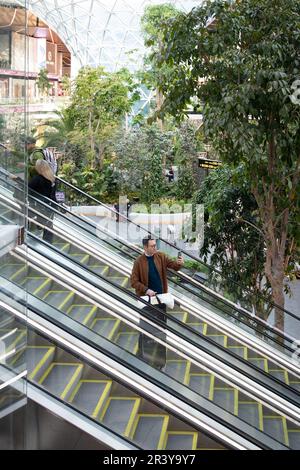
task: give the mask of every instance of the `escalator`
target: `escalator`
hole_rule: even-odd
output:
[[[212,269],[193,254],[188,253],[181,249],[187,262],[198,267],[183,268],[180,272],[170,274],[169,279],[176,289],[183,295],[195,298],[200,305],[218,315],[235,323],[237,318],[247,331],[255,323],[257,327],[262,330],[267,327],[269,337],[277,339],[281,342],[286,340],[291,343],[300,335],[300,319],[292,313],[274,306],[268,300],[260,298],[258,303],[263,304],[263,312],[253,310],[253,306],[249,302],[249,292],[244,291],[239,285],[236,289],[240,294],[240,298],[236,298],[236,294],[228,293],[224,287],[225,281],[220,273]],[[120,229],[120,224],[109,223],[105,229],[100,219],[106,220],[114,216],[114,211],[86,193],[58,178],[61,185],[71,206],[72,212],[66,208],[65,212],[66,216],[64,220],[58,216],[62,208],[58,205],[52,204],[53,210],[56,214],[55,218],[61,222],[57,227],[65,232],[69,230],[72,234],[74,229],[83,233],[88,233],[89,237],[93,236],[98,247],[104,250],[110,250],[119,254],[121,265],[125,257],[131,265],[135,258],[141,253],[140,240],[150,234],[146,230],[130,221],[126,220],[126,227]],[[96,204],[106,213],[106,217],[98,217],[98,223],[85,216],[78,217],[76,209],[76,203],[85,205]],[[165,240],[159,239],[160,249],[173,256],[177,256],[178,248]],[[6,197],[12,197],[13,189],[9,180],[0,175],[0,183],[1,189],[6,188]],[[279,330],[276,326],[276,316],[279,310],[284,322],[284,330]],[[133,234],[139,241],[133,243],[129,241]],[[43,212],[42,205],[38,204],[39,209]],[[127,219],[122,215],[122,220]]]
[[[27,287],[33,298],[37,298],[80,323],[99,333],[104,337],[130,352],[136,353],[138,332],[123,322],[112,313],[102,312],[92,301],[88,303],[84,297],[41,271],[31,267],[25,268],[16,255],[8,255],[0,272],[8,283],[15,285],[11,292],[16,292],[16,286]],[[196,367],[193,361],[188,361],[170,353],[168,349],[166,373],[196,392],[232,414],[247,422],[264,433],[272,436],[283,444],[298,449],[298,425],[234,387],[205,368]],[[218,330],[209,330],[210,324],[199,321],[199,317],[181,308],[173,312],[174,321],[178,316],[189,327],[193,326],[194,331],[206,332],[205,336],[211,340],[215,339],[231,350],[244,348],[244,358],[254,363],[259,359],[263,362],[265,371],[276,377],[280,381],[282,376],[285,382],[297,390],[300,378],[282,369],[278,369],[278,365],[263,357],[251,356],[250,348],[245,349],[245,345],[231,343],[232,339]],[[100,277],[104,274],[106,280],[110,279],[114,284],[125,287],[128,282],[128,277],[124,273],[86,252],[68,241],[56,236],[54,240],[54,246],[63,253],[67,252],[71,259],[90,269]],[[31,298],[30,305],[36,303]],[[48,310],[44,305],[43,310]],[[225,345],[225,335],[227,341]],[[223,335],[224,340],[220,339]]]
[[[229,381],[222,378],[223,363],[219,364],[218,373],[214,373],[212,369],[206,366],[210,361],[201,360],[201,356],[196,360],[190,360],[178,350],[167,345],[167,361],[164,372],[159,372],[163,376],[155,376],[157,372],[149,369],[147,379],[151,377],[157,381],[159,377],[160,384],[166,384],[171,377],[169,393],[179,394],[181,399],[188,397],[194,408],[206,413],[210,410],[211,417],[224,416],[224,425],[230,423],[235,432],[242,429],[245,434],[256,442],[262,440],[263,444],[275,449],[280,444],[297,448],[300,425],[296,419],[288,419],[286,414],[279,412],[279,408],[267,406],[267,400],[258,400]],[[7,255],[1,271],[7,282],[4,292],[11,297],[18,296],[18,285],[28,289],[28,304],[37,309],[39,315],[57,324],[62,328],[67,327],[72,330],[72,335],[78,335],[87,342],[92,338],[92,345],[105,351],[112,345],[118,347],[108,353],[110,357],[126,359],[128,367],[137,351],[137,342],[139,333],[132,323],[116,317],[116,312],[110,299],[111,308],[109,311],[106,305],[98,306],[95,302],[62,284],[52,277],[30,266],[24,268],[23,261],[12,255]],[[145,373],[146,369],[144,363],[138,360],[140,374]],[[274,437],[272,443],[267,439],[267,435]],[[74,373],[80,374],[78,367]],[[124,308],[120,302],[120,308]],[[19,290],[21,296],[22,289]]]
[[[45,406],[45,394],[53,398],[56,405],[53,409],[58,414],[63,413],[64,406],[68,408],[69,412],[77,416],[78,424],[82,421],[82,427],[85,427],[84,421],[87,417],[91,422],[90,434],[99,438],[101,434],[97,432],[97,428],[104,429],[106,433],[111,433],[106,438],[106,443],[110,444],[112,448],[135,449],[151,449],[212,450],[222,450],[230,447],[206,432],[198,430],[164,409],[106,373],[103,369],[93,367],[83,356],[71,354],[68,350],[31,328],[28,333],[28,345],[24,344],[21,339],[26,327],[16,318],[9,326],[18,331],[19,340],[16,338],[7,344],[7,349],[14,347],[17,351],[7,362],[5,366],[8,372],[11,367],[15,370],[22,369],[25,361],[28,369],[28,397],[37,401],[40,405]],[[1,322],[8,318],[5,308],[0,309]],[[18,390],[14,390],[13,394],[18,394]]]
[[[275,347],[277,342],[279,351],[283,342],[288,347],[291,355],[293,354],[292,344],[297,338],[297,330],[300,334],[300,320],[290,312],[284,312],[287,324],[292,326],[286,332],[279,331],[267,322],[230,302],[223,297],[206,288],[204,290],[203,284],[195,283],[191,275],[187,276],[185,267],[182,272],[170,273],[169,284],[173,289],[173,293],[181,298],[191,299],[201,307],[200,311],[204,311],[206,316],[209,315],[212,325],[216,328],[218,321],[216,321],[217,316],[233,324],[237,324],[248,333],[252,334],[253,329],[259,332],[260,336]],[[124,266],[125,272],[129,275],[133,261],[140,253],[140,249],[111,233],[87,219],[83,219],[64,209],[65,215],[61,215],[61,209],[59,205],[53,204],[54,222],[56,233],[70,234],[71,240],[75,235],[77,241],[94,245],[93,247],[96,252],[101,252],[117,256],[117,266]],[[39,219],[43,218],[45,204],[31,197],[32,204],[40,214]],[[8,182],[2,180],[2,185],[9,189],[4,196],[0,198],[7,201],[7,197],[12,197],[12,191]],[[222,336],[215,332],[214,336],[218,341],[222,341]],[[238,354],[243,354],[242,349],[237,349]],[[274,317],[271,313],[268,320]],[[67,249],[61,244],[62,249]],[[259,360],[257,364],[263,364]]]
[[[289,368],[281,366],[286,362],[285,354],[292,354],[293,350],[287,346],[285,348],[281,343],[278,345],[273,341],[269,343],[276,346],[277,352],[271,349],[266,354],[264,342],[262,344],[257,343],[253,345],[253,337],[248,338],[248,342],[239,340],[234,335],[233,329],[216,327],[214,323],[206,321],[201,310],[196,312],[189,304],[183,305],[178,301],[175,310],[169,310],[168,313],[170,317],[186,326],[191,330],[219,345],[222,348],[230,352],[231,354],[240,358],[246,363],[253,365],[258,370],[262,370],[265,374],[275,378],[280,382],[288,386],[296,391],[300,389],[299,368],[291,363],[287,361]],[[93,255],[93,251],[85,243],[85,249],[80,248],[75,243],[71,243],[67,236],[61,237],[55,236],[53,242],[53,246],[66,257],[70,258],[92,273],[103,279],[108,280],[114,285],[123,287],[125,292],[129,293],[130,291],[128,275],[117,265],[118,269],[111,266],[108,261],[98,256]],[[72,306],[68,313],[75,313],[80,311],[82,316],[87,315],[82,321],[87,321],[91,312],[85,311],[83,307],[76,307],[76,309]],[[121,334],[120,340],[124,341],[126,337],[133,341],[130,335]],[[265,341],[265,336],[269,339],[267,335],[262,335],[261,331],[257,332]],[[56,292],[56,298],[64,294]],[[39,251],[43,253],[44,248],[40,246]],[[31,242],[29,238],[29,246],[31,246]],[[9,217],[13,217],[12,212]],[[34,249],[39,249],[35,245]],[[15,273],[11,279],[14,279]],[[50,251],[48,256],[51,256]]]
[[[202,261],[194,251],[186,251],[185,247],[181,245],[180,249],[184,256],[185,260],[189,262],[189,267],[181,270],[179,274],[182,283],[191,287],[195,291],[202,294],[204,299],[208,300],[212,297],[214,303],[219,302],[222,309],[233,307],[234,310],[238,309],[239,313],[250,313],[269,325],[274,327],[275,331],[281,331],[286,335],[291,334],[297,338],[300,334],[300,324],[299,319],[296,315],[273,304],[259,293],[255,293],[255,305],[253,305],[254,294],[236,283],[232,278],[229,285],[236,286],[234,290],[227,287],[228,283],[223,274]],[[115,218],[115,211],[98,200],[67,182],[58,177],[60,189],[65,193],[65,201],[76,214],[80,214],[82,222],[96,225],[98,233],[106,227],[105,232],[110,232],[113,238],[119,241],[121,250],[133,253],[135,258],[141,251],[141,240],[151,234],[157,241],[160,250],[176,257],[179,249],[176,244],[158,236],[130,220],[124,213],[124,207],[119,219],[124,221],[125,227],[109,222]],[[98,206],[95,217],[89,216],[88,206]],[[282,317],[282,324],[278,326],[278,316]],[[134,239],[131,243],[127,241],[132,238],[132,233]]]

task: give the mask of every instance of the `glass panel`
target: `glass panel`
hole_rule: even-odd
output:
[[[244,289],[233,281],[229,281],[219,272],[202,262],[195,250],[186,248],[186,244],[181,240],[176,243],[168,231],[168,225],[159,224],[150,226],[146,223],[137,225],[128,218],[127,204],[122,199],[119,205],[120,216],[116,216],[113,209],[64,181],[60,180],[61,189],[65,195],[65,202],[72,212],[79,214],[96,226],[98,237],[102,231],[109,232],[123,242],[141,249],[141,242],[144,237],[148,237],[150,228],[153,235],[157,240],[158,249],[173,257],[177,257],[178,251],[181,250],[185,260],[185,266],[178,275],[181,280],[181,284],[187,285],[200,294],[204,291],[206,295],[213,298],[217,295],[221,303],[226,304],[236,311],[246,311],[251,317],[256,316],[259,322],[271,326],[275,332],[282,332],[294,340],[298,338],[300,331],[300,319],[292,313],[275,306],[267,299]],[[90,211],[84,210],[84,206],[90,206]],[[229,288],[230,284],[233,288]]]
[[[26,55],[27,47],[26,24],[26,1],[25,8],[13,8],[1,5],[0,10],[1,23],[0,38],[0,66],[1,70],[0,87],[0,171],[3,181],[11,183],[19,176],[20,186],[19,198],[22,203],[17,216],[10,211],[6,211],[0,222],[0,272],[3,271],[6,257],[16,246],[24,244],[26,233],[26,213],[27,185],[25,172],[26,164],[25,142],[23,138],[27,133],[27,70]],[[24,447],[25,412],[16,413],[22,417],[21,421],[15,419],[16,412],[26,404],[27,387],[26,383],[27,365],[24,353],[27,345],[27,332],[26,321],[21,324],[17,323],[12,312],[8,310],[0,303],[0,418],[6,431],[0,438],[5,449],[19,449]],[[27,313],[26,304],[27,300],[25,287],[19,292],[23,315],[26,320]],[[18,17],[19,32],[14,32],[11,20],[15,13]],[[3,280],[0,284],[0,296],[7,285]],[[26,260],[21,261],[22,268],[26,268]],[[14,95],[18,102],[12,103]],[[15,95],[15,86],[19,90]],[[17,75],[18,79],[13,78]]]
[[[205,296],[205,292],[200,296],[182,285],[171,282],[178,299],[174,310],[168,309],[167,314],[169,319],[168,324],[172,323],[172,327],[189,339],[193,331],[196,336],[194,341],[199,342],[203,337],[245,362],[253,368],[257,368],[271,377],[275,377],[285,385],[298,391],[299,381],[294,382],[285,368],[268,359],[265,355],[243,342],[236,339],[229,333],[221,327],[217,327],[203,316],[201,308],[196,312],[187,306],[184,296],[189,296],[189,302],[194,301],[197,307],[204,307],[219,314],[240,326],[246,331],[255,335],[280,351],[289,356],[294,352],[286,339],[286,344],[278,342],[273,332],[257,322],[254,317],[250,319],[241,312],[237,318],[234,311],[230,306],[223,305],[219,299],[211,299]],[[130,285],[128,271],[124,275],[124,270],[118,270],[118,265],[112,267],[109,262],[94,254],[95,250],[89,247],[90,239],[85,239],[84,246],[80,247],[72,243],[68,237],[58,236],[53,232],[53,224],[59,228],[66,216],[58,212],[47,221],[47,216],[51,215],[51,211],[45,209],[40,202],[35,201],[35,205],[31,204],[30,216],[31,222],[30,230],[39,238],[51,243],[55,250],[97,276],[97,284],[107,291],[112,293],[132,305],[137,306],[136,298]],[[106,255],[118,253],[122,249],[122,245],[118,246],[118,242],[114,240],[101,240]],[[56,261],[55,254],[45,253],[45,247],[37,245],[30,236],[29,241],[30,246],[37,250],[43,255],[49,256]],[[120,267],[124,259],[132,260],[129,254],[123,251]],[[74,226],[73,236],[77,228],[84,234],[80,226]],[[69,217],[64,222],[72,225]],[[97,252],[99,248],[99,239],[97,239]],[[44,224],[48,227],[40,231]],[[105,282],[98,282],[99,277]],[[77,274],[76,267],[72,269]],[[223,354],[221,348],[219,354]]]
[[[216,450],[214,449],[225,450],[226,446],[211,436],[184,421],[171,412],[143,397],[137,389],[130,388],[125,383],[119,382],[104,369],[92,367],[83,357],[76,356],[35,332],[30,330],[27,352],[28,357],[29,381],[53,396],[59,401],[67,404],[70,408],[80,412],[84,416],[90,418],[94,423],[98,423],[142,449]]]
[[[156,374],[155,370],[159,370],[166,378],[155,375],[156,380],[160,380],[163,388],[167,377],[173,379],[172,391],[179,393],[177,383],[185,386],[180,399],[185,400],[191,393],[195,395],[193,400],[197,403],[197,395],[213,403],[215,416],[219,416],[219,409],[231,415],[246,423],[257,432],[264,433],[286,446],[290,446],[289,433],[294,436],[299,430],[298,425],[291,422],[276,408],[272,409],[243,390],[242,386],[237,387],[224,378],[221,370],[217,373],[198,357],[196,361],[189,359],[189,352],[185,356],[175,344],[173,337],[165,328],[164,312],[160,312],[159,324],[155,325],[149,317],[138,317],[138,313],[115,300],[113,294],[99,295],[97,303],[86,292],[82,295],[79,290],[68,286],[67,280],[61,281],[55,276],[47,273],[46,265],[41,269],[30,265],[24,269],[19,256],[7,255],[3,275],[9,281],[6,289],[7,295],[17,296],[19,288],[28,288],[28,299],[32,310],[97,348],[101,348],[111,359],[122,360],[132,367],[137,368],[139,373]],[[282,429],[275,434],[272,425],[275,418]],[[266,365],[266,359],[259,357],[264,367],[271,367],[271,363]],[[300,381],[296,377],[290,376],[290,381]],[[172,326],[172,321],[168,318],[166,324]]]

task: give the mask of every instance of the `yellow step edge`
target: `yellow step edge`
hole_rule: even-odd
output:
[[[174,435],[190,435],[193,437],[192,442],[192,446],[190,450],[196,450],[197,448],[198,433],[196,432],[191,432],[181,431],[183,432],[177,431],[168,431],[167,433],[166,431],[166,436],[164,445],[163,449],[165,450],[167,446],[168,438],[169,436]]]
[[[163,423],[161,433],[158,444],[157,449],[158,450],[163,450],[164,440],[165,442],[165,437],[168,427],[169,421],[169,417],[168,415],[154,414],[138,414],[135,421],[134,425],[133,425],[130,437],[133,439],[138,425],[139,420],[144,417],[149,418],[157,417],[159,418],[163,418]]]
[[[284,377],[284,381],[288,386],[290,382],[289,383],[289,378],[288,373],[286,369],[270,369],[269,367],[269,373],[274,372],[278,372],[283,373]]]
[[[62,293],[66,294],[70,291],[64,290],[54,290],[50,289],[52,290],[47,291],[43,297],[42,298],[43,301],[45,301],[49,295],[53,293],[55,294]]]
[[[47,353],[45,354],[39,362],[31,373],[30,372],[29,379],[32,380],[33,380],[35,376],[41,367],[42,367],[49,357],[50,356],[55,352],[55,347],[43,346],[31,346],[33,347],[28,347],[28,349],[48,349]]]
[[[263,361],[264,363],[264,371],[268,373],[269,372],[268,369],[268,362],[267,358],[260,357],[254,358],[252,357],[248,359],[249,362],[253,362],[259,360],[259,361]]]
[[[49,283],[51,283],[51,279],[49,278],[47,278],[33,293],[32,295],[35,296]]]
[[[88,254],[84,255],[84,256],[80,261],[80,263],[86,263],[88,261],[89,257],[89,255]]]
[[[217,386],[219,387],[214,387],[214,390],[223,391],[231,391],[236,390],[233,386],[221,387]]]
[[[24,348],[17,353],[17,354],[12,356],[12,360],[9,361],[10,366],[13,366],[18,360],[24,352],[26,348],[24,346]]]
[[[96,406],[92,414],[92,417],[96,419],[99,414],[101,407],[102,409],[103,404],[107,398],[110,392],[112,385],[112,381],[104,381],[102,382],[107,382],[107,384]]]
[[[129,437],[131,432],[132,427],[133,428],[136,417],[141,404],[141,398],[136,398],[136,401],[134,405],[133,409],[131,413],[130,418],[126,427],[124,434],[125,437]]]
[[[80,367],[79,368],[80,371],[83,367],[83,365],[82,364],[74,363],[65,363],[53,362],[44,373],[43,375],[38,382],[41,385],[48,376],[52,370],[53,369],[57,366],[76,366],[76,368]],[[63,398],[62,394],[63,395],[64,395],[66,390],[65,388],[60,397],[61,398]],[[73,378],[73,376],[72,377],[67,385],[68,387]],[[77,371],[77,369],[74,374],[73,374],[74,376]]]
[[[18,273],[19,274],[26,269],[27,269],[27,266],[22,266],[22,268],[21,268],[12,275],[9,279],[11,281],[13,281],[14,278],[17,277]]]
[[[238,390],[236,389],[234,389],[234,415],[237,416],[238,416],[238,408],[239,404],[238,397]]]
[[[259,422],[259,428],[262,432],[264,430],[263,417],[263,408],[262,403],[258,403]]]
[[[121,287],[126,287],[127,283],[128,283],[129,279],[128,277],[125,277],[123,282],[121,283]]]
[[[116,335],[116,339],[115,342],[117,342],[122,334],[122,336],[127,336],[138,335],[138,333],[136,332],[121,332]],[[130,342],[130,337],[129,339],[123,347],[128,346],[129,346]]]
[[[271,416],[265,415],[264,418],[271,419],[280,419],[282,420],[283,430],[284,438],[284,442],[286,446],[289,446],[289,439],[287,425],[287,421],[285,417],[281,416]]]
[[[189,383],[190,372],[191,366],[191,362],[187,361],[186,365],[186,369],[185,371],[183,384],[186,385],[190,384]]]
[[[214,396],[214,392],[215,376],[213,375],[211,375],[210,391],[209,392],[209,399],[213,401]]]
[[[65,398],[67,394],[71,388],[76,379],[77,379],[78,375],[82,373],[84,367],[83,364],[78,364],[77,366],[77,370],[76,370],[68,384],[60,396],[61,399],[65,399]]]
[[[58,310],[61,310],[68,301],[69,300],[74,296],[74,292],[72,291],[71,290],[64,300],[58,307]]]
[[[16,346],[19,340],[23,337],[27,335],[27,330],[21,332],[20,333],[16,338],[8,347],[6,350],[6,352],[8,352]]]
[[[97,306],[95,306],[97,305],[93,306],[91,310],[87,315],[83,322],[83,325],[87,325],[90,319],[93,315],[96,310],[97,312]]]
[[[124,432],[124,436],[128,437],[134,425],[139,407],[141,402],[141,398],[137,397],[126,397],[122,396],[122,397],[115,396],[108,398],[108,399],[99,417],[99,421],[101,422],[105,416],[106,413],[110,405],[113,401],[127,401],[134,402],[133,408],[132,408],[129,419]]]
[[[227,347],[229,350],[234,349],[243,349],[244,351],[243,355],[243,359],[247,360],[248,358],[248,348],[245,346],[227,346]]]

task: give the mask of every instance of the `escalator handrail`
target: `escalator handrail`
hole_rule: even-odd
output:
[[[197,395],[198,399],[193,400],[185,393],[184,394],[178,390],[187,386],[179,382],[180,387],[171,389],[169,384],[160,380],[155,375],[150,375],[143,369],[139,369],[133,364],[128,363],[122,355],[113,353],[105,349],[104,344],[110,340],[105,339],[103,342],[95,344],[85,338],[84,342],[89,345],[97,351],[105,355],[122,366],[141,376],[145,380],[149,381],[171,395],[181,400],[188,405],[193,407],[200,412],[236,433],[253,443],[261,445],[262,441],[258,440],[256,434],[257,429],[250,424],[205,398],[203,398],[199,401],[200,396],[196,392],[190,391]],[[47,321],[60,328],[70,334],[65,325],[60,323],[57,315],[52,318],[48,318],[44,308],[41,312],[35,305],[30,305],[30,308],[33,313],[43,318]],[[263,434],[265,439],[273,440],[281,446],[286,448],[284,445],[267,434]],[[240,426],[237,428],[237,424],[233,424],[230,420],[224,419],[224,415],[230,415],[233,421],[239,421]],[[79,341],[84,341],[80,332],[77,331],[72,333]],[[254,434],[250,437],[244,429],[249,427],[254,430]],[[10,292],[2,288],[0,291],[11,300]],[[26,300],[22,298],[18,300],[18,304],[26,306]],[[45,329],[43,328],[42,336],[45,335]],[[117,349],[120,347],[111,343]],[[172,377],[166,377],[176,382]],[[218,408],[218,414],[213,410]],[[86,325],[79,324],[85,329]],[[154,370],[155,372],[161,374],[162,372]],[[56,307],[51,307],[54,311]],[[72,322],[77,322],[73,318]],[[263,448],[269,449],[268,446]],[[11,282],[12,286],[15,283]],[[76,351],[79,349],[76,346]],[[261,434],[262,431],[257,431]]]
[[[271,325],[263,322],[263,320],[258,317],[249,314],[249,312],[241,310],[238,307],[234,306],[234,308],[238,313],[242,313],[244,315],[248,315],[250,320],[252,321],[255,319],[256,322],[261,324],[265,328],[271,331],[277,335],[291,342],[295,340],[285,335],[279,330],[274,329]],[[47,220],[50,220],[46,215],[36,211],[32,206],[30,211],[37,213],[41,217]],[[49,208],[46,202],[36,198],[29,196],[35,201]],[[61,212],[52,207],[52,200],[51,203],[51,209],[56,213],[60,215],[58,216],[64,217]],[[199,294],[192,291],[191,292],[188,286],[184,286],[184,289],[195,295],[199,297]],[[256,328],[239,318],[239,322],[247,325],[247,326],[255,329]],[[79,226],[82,230],[82,225],[71,220],[67,219],[67,221]],[[128,295],[128,294],[133,297],[137,298],[134,293],[130,293],[124,289],[124,292]],[[269,338],[276,343],[281,344],[277,340],[268,335],[265,336]],[[123,290],[122,286],[116,286],[119,290]],[[234,317],[231,313],[226,312],[227,315]],[[177,281],[171,280],[176,285],[178,285]],[[146,304],[142,299],[138,298],[138,300]],[[107,240],[106,241],[107,244],[113,246]],[[176,275],[180,277],[180,273],[176,272]],[[129,257],[132,256],[128,253],[125,254]],[[35,222],[38,225],[42,225],[41,223]],[[60,233],[58,236],[63,237]],[[215,297],[217,295],[210,294]],[[67,211],[70,212],[73,216],[73,212]],[[206,302],[211,303],[207,300],[206,298]],[[291,348],[286,347],[291,351]],[[76,217],[81,220],[79,216]],[[218,297],[217,300],[221,300]],[[226,304],[226,298],[224,303]],[[183,287],[179,285],[181,288]]]
[[[107,209],[111,212],[117,214],[117,212],[106,205],[102,203],[92,196],[89,195],[83,191],[62,179],[57,176],[57,180],[61,182],[61,183],[82,194],[86,197],[96,202]],[[282,308],[282,307],[267,299],[260,293],[254,293],[273,308],[279,309],[284,314],[292,317],[298,321],[300,321],[298,317],[294,313]],[[186,252],[185,250],[181,249],[182,253],[198,262],[222,277],[224,277],[224,275],[216,269],[211,267],[200,259]],[[212,296],[214,292],[214,295],[222,299],[222,301],[231,305],[236,309],[241,310],[245,313],[247,310],[239,307],[234,303],[228,300],[223,296],[218,294],[210,289],[209,290]],[[155,235],[154,234],[154,238],[163,242],[167,244],[174,249],[178,251],[180,249],[168,241],[160,238]],[[90,219],[88,220],[84,219],[84,222],[101,231],[107,234],[108,232],[102,230]],[[149,235],[153,235],[151,233],[139,225],[134,223],[125,216],[120,215],[130,223],[142,230],[146,231]],[[69,210],[64,206],[64,210],[65,210],[81,220],[83,220],[81,217]],[[250,293],[252,296],[253,292],[246,288],[241,288],[246,292]],[[59,204],[51,200],[52,207],[56,205],[61,208]],[[127,245],[132,249],[140,253],[141,252],[131,245]],[[117,238],[121,243],[126,244],[124,239]],[[233,280],[232,282],[238,286],[241,286]],[[249,311],[248,313],[251,317],[253,316]],[[201,287],[205,290],[205,286]],[[197,286],[200,287],[198,283],[197,282]]]
[[[216,298],[216,300],[221,301],[226,305],[228,305],[240,313],[248,315],[250,319],[256,318],[258,322],[263,324],[264,328],[267,324],[267,326],[280,334],[280,330],[274,328],[256,315],[254,315],[249,311],[242,307],[227,299],[221,295],[207,287],[193,278],[179,272],[176,272],[176,276],[184,280],[188,277],[188,282],[201,290],[208,292],[211,296]],[[113,239],[113,234],[104,230],[96,224],[90,219],[83,219],[78,215],[69,210],[67,207],[63,207],[64,211],[72,215],[76,219],[77,219],[109,236]],[[122,244],[138,254],[142,254],[142,250],[137,247],[127,243],[123,238],[115,238]],[[61,205],[51,200],[50,200],[51,209],[62,217],[61,209]],[[285,314],[291,317],[296,321],[300,321],[300,319],[292,312],[278,307]],[[43,197],[43,201],[39,196],[36,199],[34,196],[30,195],[34,201],[48,207],[46,202],[47,198]],[[275,304],[269,301],[270,306],[277,308]],[[105,242],[113,247],[115,246],[106,240]],[[5,182],[10,186],[15,187],[12,183]],[[82,230],[83,228],[81,224],[77,224]],[[127,256],[131,257],[130,253],[126,253]],[[32,194],[36,193],[35,191],[31,190]],[[45,219],[48,218],[43,214],[42,214]],[[55,210],[55,205],[59,209]],[[85,227],[84,231],[88,231]],[[72,222],[76,224],[73,220]],[[94,233],[92,233],[93,237]]]
[[[62,184],[83,195],[88,199],[92,200],[106,209],[113,213],[118,214],[129,223],[132,224],[142,230],[148,235],[153,236],[155,240],[159,240],[176,250],[179,251],[178,247],[167,240],[163,239],[137,224],[130,220],[126,215],[120,214],[116,211],[87,193],[76,187],[75,186],[59,177],[56,179],[62,183]],[[208,264],[199,258],[194,255],[187,253],[183,248],[179,248],[181,252],[190,258],[203,265],[210,270],[214,272],[223,278],[226,278],[220,271],[215,268],[213,268]],[[292,314],[292,313],[276,304],[274,302],[267,299],[260,293],[255,293],[255,294],[273,307],[279,309],[284,312],[288,314]],[[254,294],[250,289],[244,287],[241,289],[251,294]],[[235,281],[230,281],[240,287],[242,286]]]
[[[115,300],[138,313],[142,318],[147,319],[157,324],[161,327],[176,335],[185,341],[189,341],[191,345],[204,352],[213,356],[215,359],[220,360],[220,355],[225,364],[240,373],[242,373],[250,379],[265,387],[271,391],[271,384],[266,385],[262,378],[260,379],[254,374],[245,371],[238,363],[241,363],[252,372],[252,370],[256,371],[257,375],[261,375],[266,378],[268,382],[276,383],[288,391],[293,395],[298,395],[294,389],[283,383],[278,379],[267,374],[254,365],[235,355],[229,350],[214,342],[209,338],[194,330],[187,325],[182,325],[180,321],[176,318],[166,315],[174,324],[179,326],[189,333],[188,335],[184,334],[180,331],[168,324],[167,325],[159,319],[146,312],[140,310],[123,298],[119,297],[107,287],[101,286],[101,291]],[[71,258],[69,261],[75,265],[74,271],[68,266],[63,265],[57,258],[55,264],[70,272],[80,279],[86,281],[75,267],[80,263],[74,262]],[[290,400],[295,406],[299,406],[299,400],[297,400],[290,395]],[[197,343],[194,338],[199,338],[209,346]],[[61,253],[56,249],[49,245],[50,251],[57,252],[61,258]],[[89,279],[88,283],[94,287],[100,289],[97,285]],[[108,285],[114,285],[108,280],[101,278]],[[284,398],[283,392],[275,391],[275,393]],[[38,240],[41,245],[47,245],[47,242]],[[45,257],[44,250],[41,250],[40,255]],[[30,249],[36,250],[36,246]],[[226,360],[225,355],[229,356]],[[222,353],[217,352],[220,349]],[[53,259],[49,259],[53,263]],[[213,349],[217,351],[212,352]]]

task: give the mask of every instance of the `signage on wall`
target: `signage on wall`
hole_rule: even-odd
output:
[[[53,73],[57,72],[56,71],[56,52],[57,54],[56,46],[57,45],[49,42],[47,42],[46,53],[46,65],[48,72]]]
[[[208,158],[198,157],[198,164],[199,168],[210,169],[215,169],[219,168],[222,164],[222,162],[221,161],[206,159]]]

